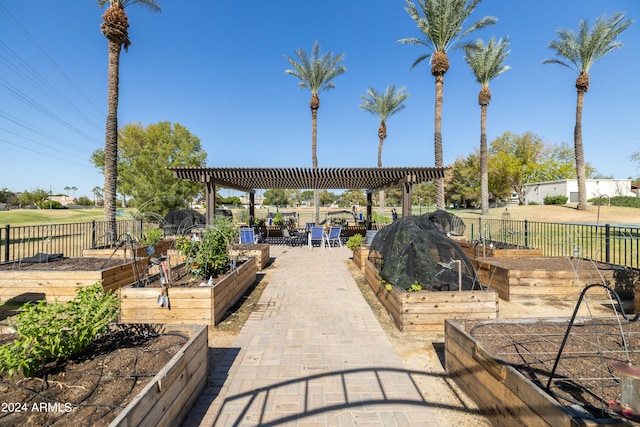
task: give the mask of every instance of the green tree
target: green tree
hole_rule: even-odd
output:
[[[424,38],[406,38],[397,41],[401,43],[412,44],[425,47],[432,54],[424,54],[418,57],[411,67],[411,70],[427,58],[431,64],[431,73],[435,78],[435,110],[434,141],[435,167],[443,167],[442,116],[444,77],[450,66],[447,52],[454,48],[463,48],[473,44],[463,40],[472,32],[498,22],[496,17],[485,17],[464,28],[466,21],[481,0],[471,0],[468,4],[467,0],[417,0],[418,7],[410,0],[406,0],[407,7],[405,9],[417,25]],[[436,207],[444,210],[444,178],[436,179]]]
[[[623,46],[616,39],[622,32],[632,24],[633,20],[625,20],[624,13],[618,12],[608,19],[604,15],[598,18],[593,27],[589,28],[587,20],[580,21],[578,34],[566,29],[560,29],[556,31],[558,39],[550,42],[549,47],[554,50],[558,58],[542,60],[545,64],[552,63],[564,66],[578,73],[575,84],[577,91],[576,116],[574,131],[574,141],[575,159],[579,201],[577,207],[578,211],[587,209],[586,175],[582,134],[582,116],[584,97],[589,88],[590,82],[589,70],[597,61],[610,52]]]
[[[284,189],[272,189],[265,191],[263,204],[267,205],[280,206],[285,206],[289,204],[289,201],[287,197]]]
[[[459,157],[453,164],[451,177],[447,181],[445,191],[447,200],[458,202],[461,206],[472,205],[476,205],[481,196],[481,190],[477,178],[480,172],[480,161],[477,152],[471,154],[465,158]]]
[[[509,69],[504,63],[510,52],[508,49],[509,45],[508,36],[504,40],[500,39],[496,42],[494,37],[492,37],[486,47],[483,41],[479,39],[476,43],[474,47],[468,46],[465,47],[465,60],[473,72],[477,81],[481,86],[478,96],[478,102],[481,108],[480,156],[480,190],[481,214],[486,215],[489,211],[488,165],[487,141],[486,130],[487,109],[492,97],[489,83],[494,79]]]
[[[10,205],[12,205],[16,203],[17,202],[17,198],[15,194],[7,188],[5,187],[1,189],[0,190],[0,203],[6,203]]]
[[[310,105],[312,122],[312,165],[314,169],[318,168],[316,151],[317,143],[317,112],[320,106],[319,92],[331,89],[335,87],[333,79],[346,72],[345,66],[340,64],[344,57],[343,53],[334,56],[332,52],[322,55],[320,53],[319,41],[315,41],[312,49],[311,56],[303,49],[300,48],[295,51],[298,61],[285,55],[285,57],[294,69],[286,69],[284,73],[296,77],[299,81],[299,88],[307,88],[311,93]],[[314,192],[315,216],[315,223],[319,222],[319,194],[317,188]]]
[[[524,199],[524,184],[536,182],[575,178],[575,170],[572,166],[573,157],[570,148],[566,143],[556,146],[545,142],[538,136],[529,132],[522,135],[505,132],[502,136],[498,137],[490,144],[489,153],[489,185],[490,191],[495,197],[506,198],[513,192],[518,193],[521,204]],[[594,174],[596,170],[587,163],[585,168],[587,176]]]
[[[361,96],[362,102],[360,108],[376,116],[380,121],[378,132],[379,141],[378,146],[378,167],[382,168],[382,153],[383,143],[387,136],[387,129],[386,122],[391,116],[405,108],[404,101],[410,96],[405,92],[405,86],[396,91],[395,85],[387,87],[385,93],[378,93],[374,88],[370,87],[365,95]],[[385,203],[384,197],[385,193],[383,190],[379,192],[381,214],[383,214]]]
[[[300,192],[300,199],[302,202],[306,202],[308,203],[314,199],[314,191],[310,190],[305,190]]]
[[[102,199],[103,193],[102,188],[98,186],[96,186],[92,189],[92,193],[94,194],[94,205],[97,206]]]
[[[154,0],[97,0],[97,4],[101,8],[107,4],[109,5],[103,15],[103,22],[101,26],[101,31],[108,41],[108,95],[107,99],[108,107],[105,135],[104,190],[104,216],[113,240],[117,239],[116,216],[117,172],[118,134],[118,127],[117,114],[119,98],[119,65],[122,46],[127,50],[131,43],[128,34],[129,23],[125,8],[133,4],[140,4],[154,11],[160,11],[160,5]]]
[[[329,190],[324,189],[319,193],[319,197],[321,205],[324,206],[330,205],[335,201],[337,200],[337,196],[333,193],[328,191]]]
[[[342,192],[342,199],[345,200],[345,204],[347,204],[351,206],[356,205],[362,206],[366,205],[366,197],[363,190],[359,189],[348,189]]]
[[[139,123],[130,123],[120,130],[118,152],[118,192],[133,199],[140,212],[153,212],[164,215],[170,210],[185,207],[201,190],[199,183],[174,179],[172,171],[166,169],[172,167],[205,167],[207,154],[201,147],[199,139],[178,123],[161,122],[144,127]],[[105,166],[105,152],[100,149],[92,153],[91,162],[104,172]]]

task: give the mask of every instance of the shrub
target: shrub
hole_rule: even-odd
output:
[[[547,205],[562,205],[566,204],[568,200],[568,196],[559,195],[555,195],[557,196],[548,196],[544,197],[544,204]]]
[[[530,201],[529,200],[528,205],[533,205],[531,206],[535,205],[537,205],[539,204],[535,201]]]
[[[284,225],[284,218],[281,212],[278,212],[273,219],[272,223],[277,226],[281,226]]]
[[[590,202],[595,205],[606,205],[610,203],[612,207],[613,206],[628,207],[640,207],[640,198],[635,197],[619,196],[615,196],[610,198],[604,197],[593,198],[588,200]]]
[[[48,361],[70,356],[85,350],[95,338],[107,330],[109,323],[116,319],[119,309],[118,298],[112,293],[105,294],[101,284],[97,283],[91,286],[79,287],[73,300],[66,303],[48,303],[43,300],[35,304],[26,303],[10,324],[19,336],[14,342],[0,346],[0,372],[5,371],[10,377],[20,371],[27,377],[31,376]]]
[[[162,229],[156,228],[151,228],[146,230],[144,237],[140,242],[144,245],[154,245],[162,241],[163,237],[163,233]]]
[[[62,206],[60,202],[51,200],[44,200],[36,203],[37,206],[41,209],[63,209],[64,207]]]
[[[353,251],[357,248],[363,245],[364,239],[364,237],[360,234],[355,234],[349,238],[346,243],[346,245],[349,249]]]

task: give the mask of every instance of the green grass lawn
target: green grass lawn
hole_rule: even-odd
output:
[[[103,221],[103,209],[99,208],[89,208],[87,209],[55,209],[51,210],[43,209],[25,209],[4,211],[0,211],[0,227],[8,224],[12,226],[39,225],[43,225],[65,223],[70,223],[89,222],[93,220]]]

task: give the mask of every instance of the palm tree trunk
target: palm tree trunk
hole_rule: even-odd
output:
[[[385,206],[385,194],[384,190],[380,190],[378,194],[379,194],[379,211],[381,216],[384,216]],[[378,168],[382,168],[382,160],[381,160],[384,137],[380,135],[379,139],[378,156]],[[379,136],[380,134],[380,129],[379,131]],[[381,127],[382,129],[382,124]]]
[[[317,142],[317,113],[318,107],[311,106],[312,120],[312,165],[314,170],[318,170],[318,165],[316,152]],[[320,211],[319,189],[313,189],[314,197],[314,201],[315,215],[314,221],[316,224],[320,222],[320,218],[319,209]],[[319,99],[317,103],[319,107]]]
[[[586,173],[584,158],[584,151],[582,139],[582,129],[581,125],[584,96],[585,91],[578,89],[577,96],[576,119],[574,131],[574,143],[576,167],[576,172],[578,188],[578,194],[579,198],[577,208],[579,210],[587,210]]]
[[[110,41],[108,43],[108,110],[106,122],[105,143],[105,155],[104,176],[105,180],[104,189],[104,217],[107,224],[107,229],[113,242],[117,241],[116,206],[117,178],[117,157],[118,135],[118,124],[117,117],[119,90],[119,61],[121,49],[121,44]]]
[[[486,128],[487,108],[487,104],[481,104],[481,127],[480,148],[480,152],[481,194],[481,214],[485,215],[489,212],[488,191],[488,164],[487,143]]]
[[[444,80],[444,74],[439,74],[435,76],[436,85],[435,92],[435,109],[434,142],[434,151],[435,167],[438,168],[443,167],[442,127],[443,90]],[[444,184],[444,178],[439,178],[435,180],[436,200],[436,209],[445,209]]]

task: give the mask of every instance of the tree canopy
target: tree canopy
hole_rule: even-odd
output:
[[[205,167],[207,154],[201,147],[200,140],[179,123],[160,122],[146,127],[139,123],[132,123],[119,130],[117,187],[120,194],[134,199],[136,205],[141,212],[154,212],[163,215],[170,210],[186,207],[189,201],[203,189],[198,183],[175,179],[168,167]],[[99,149],[92,154],[90,161],[104,172],[104,150]]]

